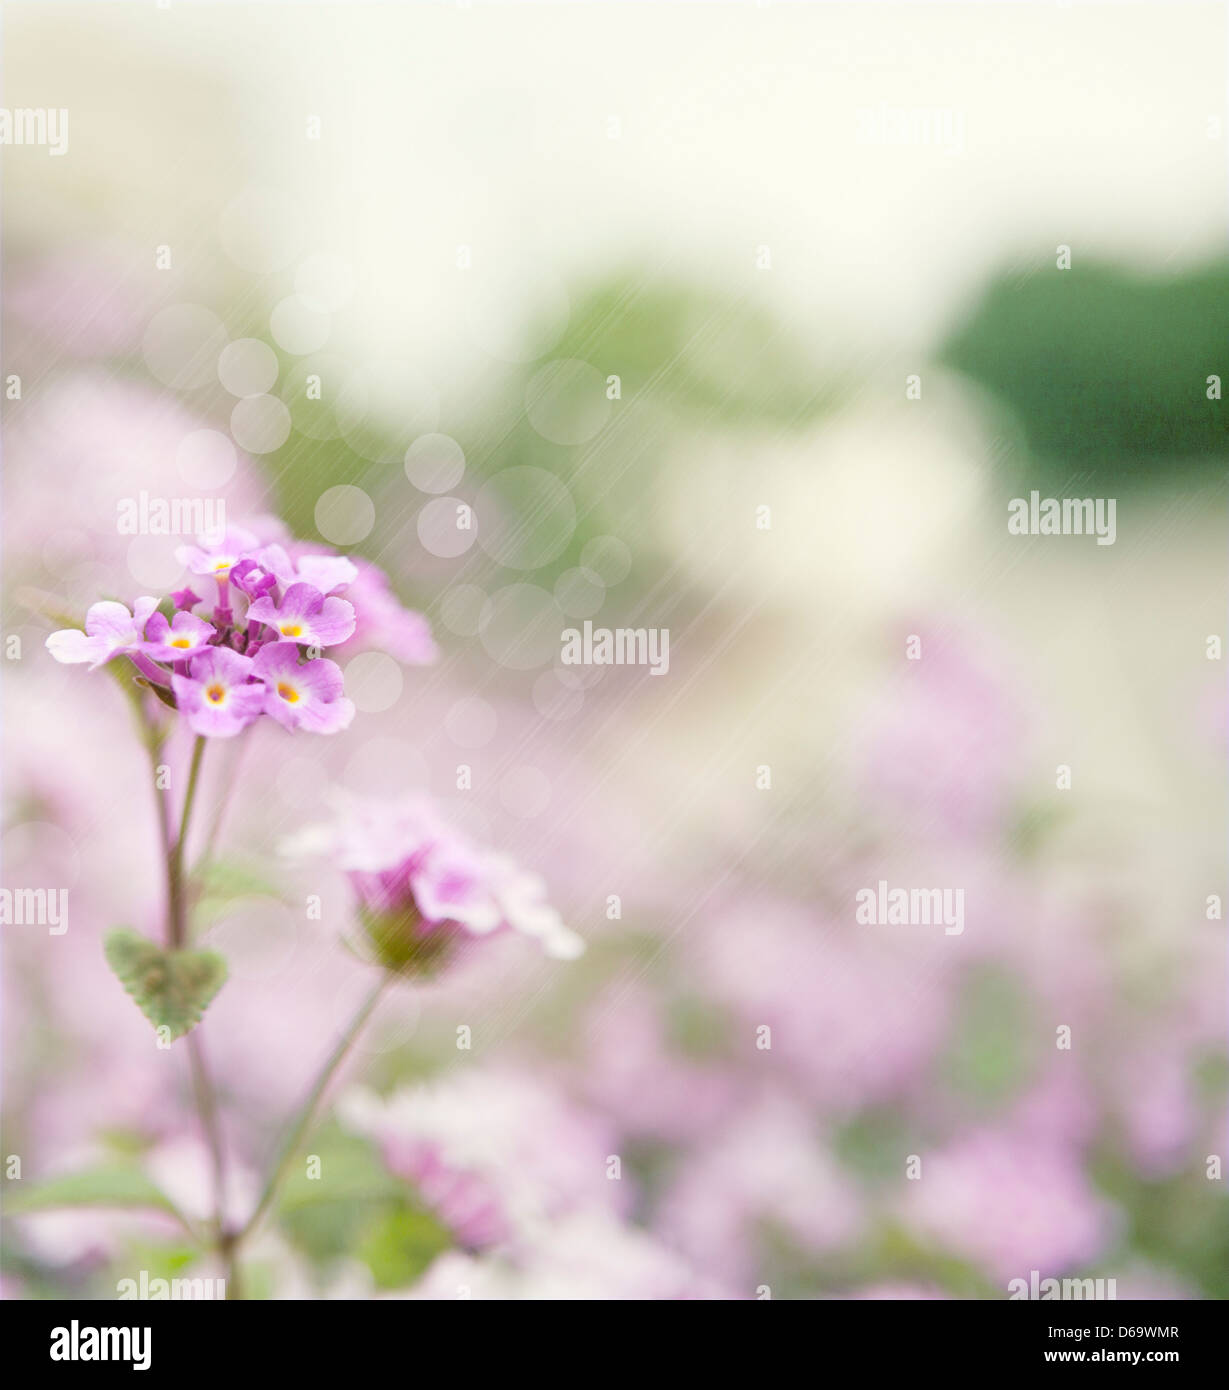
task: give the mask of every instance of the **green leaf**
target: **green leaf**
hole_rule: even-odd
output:
[[[119,928],[110,932],[105,939],[104,950],[109,965],[145,1015],[156,1028],[169,1030],[171,1041],[184,1035],[200,1021],[204,1011],[225,981],[228,971],[224,959],[212,951],[166,950],[129,929]]]
[[[178,708],[176,699],[172,691],[141,676],[133,677],[133,683],[137,686],[150,692],[164,705],[172,709]]]
[[[377,1285],[384,1289],[400,1288],[411,1284],[423,1274],[435,1257],[452,1246],[452,1238],[444,1227],[427,1211],[407,1203],[375,1219],[358,1246],[358,1256],[370,1269]]]
[[[285,1235],[316,1262],[351,1255],[372,1219],[373,1211],[399,1206],[410,1194],[406,1184],[389,1173],[371,1143],[340,1131],[334,1123],[326,1123],[310,1140],[310,1155],[304,1154],[302,1164],[292,1164],[281,1187],[277,1203],[277,1222]]]
[[[324,1203],[384,1200],[404,1196],[405,1184],[381,1169],[375,1162],[346,1156],[324,1161],[321,1178],[313,1180],[295,1170],[286,1180],[278,1202],[280,1211],[292,1211]]]
[[[945,1079],[964,1095],[989,1106],[1001,1104],[1018,1094],[1038,1066],[1035,1036],[1029,1024],[1028,999],[1017,979],[1002,969],[987,967],[972,971],[966,978],[955,1010],[950,1043],[940,1063]]]
[[[152,1208],[179,1215],[170,1199],[140,1170],[127,1167],[112,1167],[59,1176],[41,1183],[7,1182],[4,1189],[4,1210],[6,1215],[19,1215],[57,1208],[90,1206]]]

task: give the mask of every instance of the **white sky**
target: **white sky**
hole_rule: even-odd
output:
[[[8,233],[116,234],[138,244],[188,238],[194,271],[217,259],[217,213],[247,187],[285,197],[304,254],[321,250],[346,257],[359,275],[354,304],[334,321],[330,351],[386,349],[453,374],[526,298],[576,283],[576,272],[633,255],[769,299],[829,351],[926,346],[961,301],[1002,261],[1052,264],[1056,244],[1175,268],[1223,250],[1226,219],[1224,6],[599,4],[474,6],[404,5],[172,4],[142,4],[5,4],[5,103],[68,107],[71,153],[6,152]],[[964,148],[866,143],[867,113],[937,112]],[[476,273],[457,273],[455,247],[472,245]],[[772,273],[755,270],[758,246],[771,248]],[[320,140],[305,138],[310,115],[322,118]],[[620,138],[608,138],[608,117],[620,119]]]

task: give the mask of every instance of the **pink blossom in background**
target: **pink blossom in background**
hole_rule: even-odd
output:
[[[1027,724],[1019,695],[1006,678],[1001,654],[990,652],[987,639],[928,620],[905,624],[894,637],[900,654],[894,675],[864,720],[863,785],[868,807],[925,835],[956,836],[982,835],[1002,825],[1020,763],[1020,751]],[[904,634],[920,637],[921,657],[910,660],[905,656]]]
[[[1127,1143],[1140,1171],[1157,1179],[1179,1171],[1201,1155],[1192,1153],[1192,1145],[1199,1137],[1200,1116],[1191,1059],[1184,1048],[1173,1046],[1172,1040],[1161,1034],[1145,1046],[1126,1050],[1120,1055],[1121,1075],[1130,1082],[1120,1087],[1120,1102]]]
[[[536,1244],[522,1258],[478,1257],[451,1251],[436,1258],[420,1282],[403,1296],[428,1300],[481,1299],[571,1301],[596,1300],[688,1300],[741,1297],[709,1272],[695,1268],[676,1252],[647,1233],[605,1212],[585,1211],[568,1216],[544,1228]]]
[[[421,614],[404,607],[393,593],[387,577],[382,570],[369,561],[356,560],[357,575],[348,585],[346,590],[359,616],[354,634],[343,644],[343,653],[364,649],[374,649],[386,652],[398,661],[411,665],[432,664],[439,658],[439,651],[427,619]],[[310,557],[304,556],[299,563],[310,568]]]
[[[1066,1147],[1039,1139],[1024,1131],[981,1129],[964,1135],[936,1152],[922,1154],[922,1177],[910,1183],[900,1209],[910,1227],[943,1249],[971,1261],[995,1281],[1004,1283],[1038,1268],[1043,1277],[1056,1277],[1084,1268],[1107,1250],[1118,1229],[1117,1212],[1091,1185],[1076,1154]]]
[[[1094,1140],[1103,1121],[1097,1093],[1089,1078],[1077,1069],[1078,1059],[1065,1052],[1056,1054],[1015,1100],[1010,1109],[1010,1123],[1016,1129],[1073,1151],[1085,1151]]]
[[[762,1279],[759,1241],[766,1229],[775,1228],[808,1253],[819,1257],[854,1243],[865,1231],[865,1207],[853,1180],[842,1172],[809,1123],[805,1111],[780,1094],[767,1096],[738,1112],[723,1135],[696,1148],[675,1175],[657,1214],[655,1229],[696,1264],[751,1296]]]
[[[345,1126],[376,1141],[389,1170],[413,1183],[427,1205],[467,1249],[535,1244],[543,1226],[552,1226],[565,1213],[593,1208],[618,1212],[630,1205],[629,1179],[609,1176],[609,1158],[614,1152],[610,1126],[604,1118],[574,1105],[551,1086],[523,1072],[495,1066],[481,1071],[463,1071],[433,1083],[403,1089],[384,1100],[368,1090],[357,1089],[341,1097],[337,1111]]]
[[[761,1025],[771,1026],[773,1063],[789,1067],[811,1098],[829,1113],[871,1105],[892,1096],[918,1077],[943,1041],[948,1025],[946,981],[935,967],[919,967],[906,951],[885,949],[853,924],[837,924],[787,902],[771,901],[739,906],[713,919],[688,941],[699,983],[740,1016],[748,1040]]]
[[[675,1144],[699,1143],[731,1113],[745,1091],[745,1084],[722,1059],[707,1063],[683,1056],[668,1038],[665,1013],[669,1003],[635,982],[610,986],[590,1002],[584,1025],[585,1046],[575,1070],[575,1087],[618,1124],[627,1136]]]
[[[5,527],[6,563],[11,574],[19,561],[22,581],[50,589],[82,607],[106,591],[114,593],[154,587],[130,570],[131,555],[159,557],[160,566],[174,568],[174,552],[184,537],[129,535],[118,530],[121,503],[138,503],[141,494],[168,499],[225,500],[227,514],[248,515],[260,508],[268,490],[247,459],[207,421],[197,416],[173,394],[91,368],[52,377],[6,423]],[[193,463],[193,442],[210,429],[209,447],[224,456],[228,447],[234,454],[233,472],[221,484],[214,481],[226,467],[205,474]]]
[[[73,358],[97,358],[128,354],[138,349],[153,306],[165,291],[164,277],[149,274],[150,264],[116,248],[75,246],[53,250],[34,260],[23,263],[17,273],[6,276],[4,308],[5,335],[25,360],[30,352]]]

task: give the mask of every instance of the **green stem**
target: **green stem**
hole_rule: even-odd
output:
[[[151,779],[156,801],[156,814],[162,850],[163,862],[167,869],[168,898],[167,905],[167,947],[173,946],[173,938],[177,887],[171,883],[170,871],[173,855],[173,844],[170,820],[170,810],[166,795],[158,786],[158,770],[160,766],[161,744],[153,733],[143,728],[143,735],[151,767]]]
[[[218,798],[213,817],[206,835],[205,842],[198,856],[192,871],[193,876],[198,875],[212,862],[223,819],[232,798],[232,793],[238,782],[238,769],[248,742],[244,739],[237,739],[234,753],[229,762],[224,785]]]
[[[214,1231],[217,1248],[225,1264],[228,1300],[242,1297],[234,1231],[228,1231],[225,1224],[226,1194],[225,1152],[215,1090],[198,1034],[194,1031],[186,1036],[195,1101],[211,1158],[214,1193]]]
[[[214,1243],[226,1267],[228,1298],[240,1297],[239,1278],[233,1233],[227,1231],[225,1223],[226,1197],[226,1166],[224,1141],[221,1129],[216,1091],[198,1035],[194,1031],[186,1036],[194,1100],[211,1160],[214,1192]],[[183,868],[185,848],[196,798],[206,739],[198,735],[194,744],[178,832],[173,844],[169,842],[169,816],[163,815],[165,860],[167,868],[169,910],[168,933],[170,949],[182,949],[187,939],[186,885]]]
[[[379,981],[364,1001],[334,1048],[308,1094],[282,1144],[253,1214],[238,1235],[237,1242],[246,1238],[257,1226],[271,1205],[280,1183],[297,1149],[309,1130],[316,1110],[328,1085],[368,1020],[392,976],[382,971]]]
[[[172,840],[170,808],[165,794],[158,789],[158,772],[166,738],[146,713],[143,702],[138,697],[133,702],[142,740],[150,760],[160,838],[167,879],[167,949],[181,948],[186,942],[187,914],[183,865],[186,841],[197,791],[206,740],[202,735],[195,740],[177,837]],[[214,1192],[213,1244],[225,1264],[228,1299],[242,1298],[240,1272],[237,1261],[237,1235],[225,1226],[226,1182],[225,1151],[219,1116],[217,1095],[197,1033],[188,1034],[187,1043],[194,1099],[211,1160]],[[193,1236],[200,1238],[182,1215],[179,1219]],[[221,816],[215,817],[212,835],[216,832]]]
[[[194,744],[178,834],[168,859],[168,885],[171,903],[170,924],[171,948],[179,948],[186,944],[187,932],[186,896],[183,869],[185,845],[198,785],[200,770],[206,743],[205,737],[198,735]]]

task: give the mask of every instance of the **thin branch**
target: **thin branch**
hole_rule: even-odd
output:
[[[382,972],[379,981],[366,998],[333,1050],[308,1094],[283,1142],[254,1212],[239,1234],[238,1240],[243,1240],[256,1228],[271,1204],[286,1170],[296,1151],[309,1130],[316,1110],[327,1087],[366,1023],[392,977],[388,972]]]

